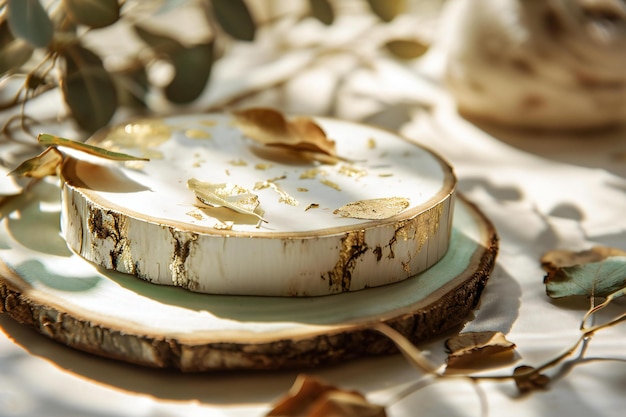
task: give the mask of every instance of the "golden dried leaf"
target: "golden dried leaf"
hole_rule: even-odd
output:
[[[369,403],[362,394],[355,391],[347,391],[324,383],[310,376],[299,375],[294,384],[287,395],[276,403],[273,408],[266,416],[273,417],[386,417],[385,407]]]
[[[447,366],[446,373],[450,369],[463,369],[487,366],[488,367],[496,363],[500,364],[503,359],[511,359],[515,348],[515,344],[507,340],[501,332],[486,331],[484,332],[469,332],[460,334],[447,340],[446,345],[450,352],[447,361]]]
[[[601,262],[602,261],[609,257],[616,256],[626,256],[626,251],[616,248],[600,246],[595,246],[588,250],[577,252],[566,250],[554,250],[546,252],[541,259],[541,264],[544,270],[550,273],[562,268],[591,263]]]
[[[334,157],[336,153],[336,143],[328,138],[322,128],[311,119],[306,117],[297,117],[290,121],[285,118],[283,114],[273,109],[265,108],[252,108],[234,112],[235,124],[247,137],[267,146],[279,146],[295,151],[300,151],[310,153],[319,153]]]
[[[39,179],[48,176],[56,175],[57,169],[63,162],[63,156],[60,151],[53,147],[49,147],[40,154],[23,162],[19,166],[8,174],[11,175],[35,178]]]
[[[524,393],[540,389],[545,389],[550,382],[550,378],[543,374],[536,372],[534,368],[530,366],[523,365],[518,367],[514,370],[513,376],[517,387],[520,392]]]
[[[196,197],[202,204],[213,207],[225,207],[243,214],[248,214],[256,217],[262,221],[267,222],[258,212],[259,203],[258,196],[251,193],[246,189],[237,185],[229,183],[215,183],[205,182],[192,178],[187,181],[188,188],[194,192]]]
[[[43,145],[52,146],[60,146],[72,149],[103,158],[116,161],[149,161],[149,159],[144,157],[139,157],[123,153],[113,151],[100,147],[48,134],[38,134],[38,142]]]
[[[407,198],[399,197],[393,197],[389,198],[383,198],[357,201],[349,203],[335,210],[333,213],[345,217],[364,219],[379,220],[388,218],[398,214],[404,210],[409,206],[409,201]]]

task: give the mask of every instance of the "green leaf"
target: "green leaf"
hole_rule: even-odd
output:
[[[25,161],[8,174],[10,175],[34,178],[43,178],[47,176],[51,176],[56,175],[57,169],[63,161],[63,156],[56,148],[48,148],[40,154],[32,158]]]
[[[63,0],[63,5],[68,15],[74,22],[88,26],[92,28],[98,28],[107,26],[116,22],[120,16],[120,8],[117,0]]]
[[[175,53],[184,48],[182,44],[169,36],[156,32],[143,26],[135,25],[133,28],[135,32],[140,38],[144,42],[157,54],[168,56]]]
[[[117,96],[115,86],[111,76],[105,69],[100,58],[89,50],[77,44],[72,44],[60,52],[66,61],[66,67],[62,77],[62,89],[64,98],[70,109],[74,118],[80,127],[90,132],[95,131],[108,123],[117,109]]]
[[[1,76],[10,71],[19,69],[23,65],[30,59],[34,50],[32,46],[22,39],[15,39],[10,30],[6,21],[2,21],[0,24],[0,76]]]
[[[405,10],[405,0],[367,0],[368,5],[374,14],[378,16],[381,20],[385,22],[391,22],[394,18]]]
[[[10,29],[15,36],[24,40],[34,47],[46,47],[53,40],[53,25],[51,20],[47,13],[42,6],[39,0],[7,0],[8,14],[8,21]]]
[[[182,49],[170,57],[170,59],[175,69],[175,74],[173,79],[170,84],[165,87],[165,95],[169,101],[179,104],[188,103],[198,98],[205,88],[209,80],[214,58],[213,49],[213,42],[197,45]]]
[[[149,159],[112,151],[99,147],[49,134],[40,134],[38,137],[38,142],[43,145],[48,146],[61,146],[80,151],[88,154],[115,161],[149,161]]]
[[[255,23],[248,8],[243,0],[211,0],[213,12],[216,20],[222,29],[229,35],[236,39],[244,41],[250,41],[254,40],[256,28]]]
[[[385,44],[386,49],[395,56],[401,59],[409,60],[418,58],[428,51],[428,46],[416,40],[404,39],[397,39],[389,41]]]
[[[547,293],[552,298],[559,298],[571,296],[606,297],[626,287],[626,256],[611,256],[599,262],[595,262],[563,267],[549,272],[544,281]]]
[[[328,0],[309,0],[309,5],[312,15],[321,22],[326,25],[331,25],[334,21],[335,16],[334,11],[332,6]]]

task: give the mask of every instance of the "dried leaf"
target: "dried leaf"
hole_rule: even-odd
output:
[[[406,5],[404,0],[366,0],[369,6],[373,13],[379,17],[382,21],[387,22],[391,21],[405,9]]]
[[[108,123],[117,109],[117,94],[111,75],[106,71],[100,58],[94,53],[78,44],[68,46],[61,51],[66,63],[66,67],[62,77],[62,89],[64,98],[70,109],[74,118],[80,127],[90,132],[94,132]]]
[[[267,108],[254,108],[233,112],[236,126],[248,137],[264,145],[285,147],[291,150],[325,154],[331,156],[336,156],[336,145],[334,141],[329,139],[323,129],[310,118],[300,117],[289,121],[278,111]]]
[[[8,174],[10,175],[34,178],[38,179],[48,176],[53,176],[57,174],[57,168],[63,163],[63,156],[60,151],[52,147],[49,147],[36,157],[27,160],[20,164],[20,165]]]
[[[397,39],[389,41],[385,44],[386,49],[395,56],[401,59],[409,60],[418,58],[428,51],[428,46],[416,40],[408,39]]]
[[[104,27],[114,23],[120,18],[120,8],[118,0],[63,0],[63,4],[64,8],[71,20],[79,24],[85,25],[94,28]]]
[[[38,139],[40,144],[48,146],[61,146],[87,153],[88,154],[115,161],[149,161],[148,158],[134,156],[123,153],[115,152],[99,147],[80,142],[75,141],[57,136],[46,134],[39,134]]]
[[[44,48],[53,40],[53,25],[51,20],[39,0],[8,0],[7,4],[8,12],[8,21],[10,29],[15,36],[24,40],[34,47]]]
[[[589,250],[578,252],[559,250],[547,252],[541,259],[542,266],[547,272],[544,282],[547,294],[552,298],[559,298],[572,296],[605,297],[618,293],[621,289],[626,288],[626,252],[619,249],[606,247],[595,247]]]
[[[225,207],[240,213],[252,215],[264,222],[268,222],[258,212],[259,203],[258,196],[237,185],[229,183],[215,183],[205,182],[192,178],[187,181],[188,188],[194,192],[198,200],[203,204],[212,207]]]
[[[409,199],[401,197],[392,197],[388,198],[382,198],[356,201],[347,204],[333,211],[333,213],[345,217],[360,219],[368,219],[375,220],[386,219],[398,214],[404,210],[409,206]]]
[[[504,359],[510,359],[516,346],[515,344],[507,340],[501,332],[486,331],[484,332],[469,332],[460,334],[447,340],[446,345],[450,352],[447,362],[447,369],[462,369],[470,367],[475,368],[477,364],[481,367],[487,365],[491,365],[492,362],[500,362]]]
[[[380,417],[386,417],[385,407],[369,403],[362,394],[355,391],[347,391],[324,383],[312,377],[299,375],[286,397],[277,402],[266,417]]]
[[[523,393],[541,389],[545,389],[550,382],[550,378],[546,375],[535,372],[535,368],[524,365],[517,367],[514,371],[513,376],[517,387],[520,392]]]
[[[309,0],[309,6],[311,13],[315,18],[321,22],[326,25],[331,25],[334,21],[335,16],[332,4],[327,0]]]
[[[256,28],[254,21],[248,8],[243,0],[212,0],[211,3],[214,16],[221,28],[229,35],[238,40],[246,41],[250,41],[254,40]]]

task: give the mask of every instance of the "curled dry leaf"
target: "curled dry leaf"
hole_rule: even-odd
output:
[[[58,167],[62,164],[63,156],[60,151],[53,147],[49,147],[40,154],[21,163],[19,166],[8,174],[11,175],[34,178],[39,179],[48,176],[52,176],[56,175]]]
[[[48,146],[60,146],[69,148],[102,158],[117,161],[149,161],[149,158],[140,157],[118,152],[111,151],[107,149],[68,139],[57,136],[46,134],[38,134],[38,140],[40,144]]]
[[[207,206],[214,207],[225,207],[243,214],[248,214],[256,217],[263,222],[267,222],[259,212],[259,203],[258,196],[244,188],[232,183],[213,183],[201,181],[192,177],[187,183],[188,188],[193,191],[199,202]]]
[[[469,332],[460,334],[447,340],[446,345],[450,352],[448,358],[446,371],[454,369],[459,369],[474,368],[478,365],[482,367],[501,363],[503,359],[510,360],[513,356],[515,344],[507,340],[501,332],[486,331],[484,332]]]
[[[585,251],[575,252],[563,250],[556,250],[548,252],[541,258],[541,264],[547,274],[544,280],[547,294],[552,298],[559,298],[571,296],[606,297],[626,288],[626,252],[616,248],[597,246]]]
[[[513,377],[518,390],[522,393],[524,393],[540,389],[545,389],[550,382],[550,378],[543,374],[536,372],[534,367],[523,365],[516,368],[513,373]]]
[[[375,220],[386,219],[400,213],[409,206],[409,201],[407,198],[399,197],[392,197],[388,198],[382,198],[356,201],[347,204],[333,211],[333,213],[345,217],[361,219],[368,219]]]
[[[325,383],[309,376],[299,375],[288,394],[277,402],[265,417],[386,417],[385,407],[369,403],[363,395],[355,391],[347,391]]]
[[[311,119],[306,117],[298,117],[288,121],[281,112],[267,108],[252,108],[234,112],[235,124],[247,137],[267,146],[275,146],[284,147],[290,150],[336,157],[336,145],[334,141],[329,139],[323,129]]]

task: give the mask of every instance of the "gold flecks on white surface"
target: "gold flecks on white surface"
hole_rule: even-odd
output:
[[[335,210],[333,213],[341,216],[360,219],[378,220],[388,218],[398,214],[404,210],[409,206],[409,201],[407,198],[399,197],[392,197],[388,198],[383,198],[357,201],[349,203]]]
[[[307,192],[309,191],[308,188],[300,187],[298,187],[297,190],[299,192]]]
[[[320,205],[317,203],[312,203],[304,210],[307,211],[311,209],[318,208],[319,208]]]
[[[260,203],[257,195],[236,184],[228,183],[213,183],[202,181],[191,177],[187,182],[188,188],[193,191],[198,201],[208,207],[225,207],[240,213],[253,215],[261,221],[265,221],[262,216],[257,210]]]
[[[186,137],[190,138],[191,139],[210,139],[212,138],[211,133],[205,130],[199,129],[186,129],[184,133]]]
[[[172,128],[161,120],[157,119],[145,119],[117,126],[112,128],[102,139],[97,141],[97,145],[111,150],[128,149],[141,153],[142,156],[152,159],[163,159],[163,154],[159,151],[153,149],[172,138]]]
[[[223,221],[219,221],[213,225],[213,228],[217,230],[232,230],[234,223],[233,221],[229,221],[221,222]]]
[[[382,178],[391,177],[393,176],[393,173],[382,173],[378,175],[378,176]]]
[[[254,168],[257,170],[267,170],[273,167],[273,164],[269,163],[257,163]]]
[[[372,149],[376,148],[377,144],[376,145],[376,140],[373,138],[369,138],[367,142],[367,145],[368,149]]]
[[[355,166],[347,164],[343,164],[339,167],[338,172],[341,174],[352,178],[356,178],[357,179],[367,175],[367,171],[365,169]]]
[[[188,212],[185,214],[197,220],[202,220],[203,218],[203,217],[202,213],[198,210],[193,210]]]
[[[290,195],[276,183],[276,181],[287,178],[285,176],[280,177],[268,180],[257,182],[254,187],[254,190],[260,190],[270,188],[276,192],[279,196],[279,202],[293,206],[298,206],[299,202],[295,198]]]
[[[247,166],[248,164],[246,161],[240,158],[238,159],[230,160],[229,163],[230,165],[235,166]]]
[[[305,171],[300,174],[299,179],[315,179],[321,172],[318,168],[314,168]]]
[[[342,191],[341,190],[340,186],[336,183],[327,179],[321,179],[320,182],[324,185],[334,189],[338,191]]]
[[[218,123],[218,121],[214,120],[200,120],[198,123],[203,126],[210,127],[216,126]]]

